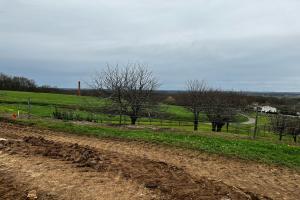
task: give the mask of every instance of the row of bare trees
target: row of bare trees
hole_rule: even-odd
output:
[[[129,64],[125,66],[115,66],[107,65],[105,70],[97,74],[93,81],[93,87],[99,91],[101,97],[109,98],[113,103],[113,107],[117,108],[120,118],[120,125],[122,120],[122,116],[127,114],[131,119],[131,124],[135,124],[138,118],[141,114],[151,110],[155,104],[153,97],[154,92],[159,86],[157,79],[153,76],[152,72],[148,70],[146,65],[141,64]],[[227,129],[230,122],[234,121],[236,115],[240,108],[244,106],[243,100],[244,95],[237,92],[226,92],[209,88],[204,81],[192,80],[186,83],[187,91],[180,96],[181,104],[189,109],[193,113],[194,119],[194,130],[198,130],[199,120],[200,113],[204,113],[212,124],[212,131],[221,131],[223,126],[227,123]]]
[[[200,111],[206,115],[212,126],[212,131],[220,132],[225,124],[227,125],[227,131],[230,122],[233,122],[238,112],[239,111],[246,106],[246,100],[245,95],[239,92],[227,92],[210,88],[209,88],[205,82],[206,81],[192,80],[187,82],[186,86],[187,88],[187,93],[183,95],[182,101],[182,105],[186,107],[193,113],[194,119],[194,131],[198,130],[199,118]]]
[[[146,113],[151,113],[154,109],[159,101],[155,101],[155,91],[159,86],[158,80],[154,77],[152,72],[148,70],[146,65],[140,64],[129,64],[125,66],[115,66],[107,65],[103,71],[97,74],[93,81],[93,88],[99,92],[100,96],[110,99],[111,105],[119,113],[121,125],[123,115],[129,116],[131,120],[131,124],[136,124],[137,119]],[[212,131],[219,133],[226,124],[227,131],[230,123],[236,121],[237,115],[249,105],[249,96],[241,92],[225,91],[210,88],[205,81],[191,80],[186,82],[186,92],[182,93],[176,97],[177,104],[184,106],[193,113],[193,117],[194,131],[198,130],[200,114],[204,114],[211,124]],[[296,117],[292,117],[280,114],[271,116],[271,125],[273,132],[278,133],[280,141],[285,134],[291,134],[296,142],[298,134],[300,136],[300,119]]]
[[[271,125],[272,129],[272,131],[279,135],[279,140],[282,140],[283,136],[286,135],[291,135],[293,138],[295,143],[296,141],[297,143],[297,138],[300,134],[300,118],[298,117],[291,116],[279,114],[275,114],[277,115],[271,115],[270,118]]]

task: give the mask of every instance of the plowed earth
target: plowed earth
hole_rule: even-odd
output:
[[[4,123],[0,123],[0,152],[0,199],[26,199],[29,192],[36,191],[37,199],[212,199],[228,200],[233,199],[299,199],[299,174],[295,171],[283,168],[270,167],[255,163],[251,163],[179,149],[135,141],[110,140],[69,134]]]

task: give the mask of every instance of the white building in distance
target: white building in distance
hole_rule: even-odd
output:
[[[261,112],[268,113],[277,113],[277,108],[269,106],[262,106],[261,108]]]

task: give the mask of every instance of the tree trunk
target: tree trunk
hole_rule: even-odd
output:
[[[215,122],[211,122],[212,126],[212,131],[215,132],[216,130],[216,123]]]
[[[137,116],[130,116],[131,120],[131,125],[135,125],[138,118]]]
[[[229,130],[229,122],[226,123],[226,129],[228,133]]]
[[[199,113],[194,113],[194,131],[197,131],[198,130],[199,118]]]
[[[219,123],[221,122],[217,123],[217,132],[221,132],[222,130],[222,126],[223,128],[224,123]]]
[[[221,128],[218,124],[217,127],[217,132],[221,132],[222,128],[222,126]]]
[[[278,135],[280,136],[279,139],[281,142],[283,134],[281,133]]]

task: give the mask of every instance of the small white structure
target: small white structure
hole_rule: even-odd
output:
[[[268,113],[277,113],[277,108],[276,108],[269,106],[262,106],[261,108],[261,112]]]

